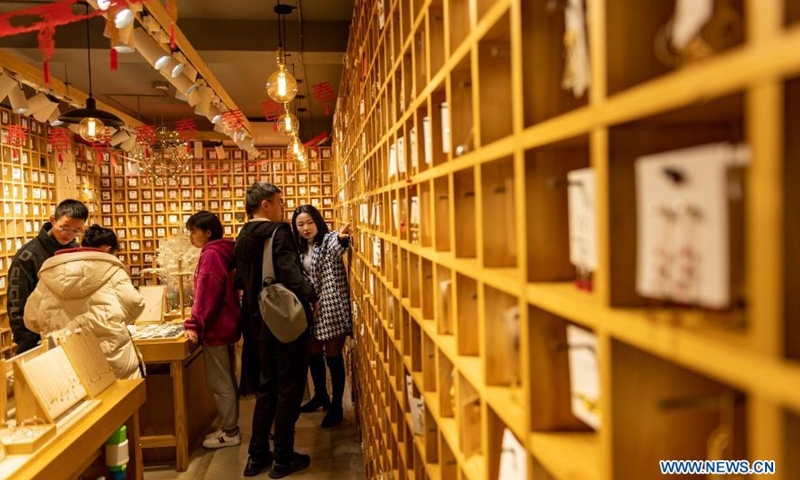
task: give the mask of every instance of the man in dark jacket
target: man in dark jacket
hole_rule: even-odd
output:
[[[26,243],[15,255],[8,272],[8,284],[7,310],[14,341],[17,345],[17,354],[21,353],[35,347],[40,340],[40,336],[25,327],[23,318],[26,302],[38,283],[38,273],[44,261],[53,256],[57,250],[80,247],[75,238],[82,233],[89,211],[82,202],[69,199],[59,203],[49,222],[45,222],[37,237]]]
[[[236,267],[243,284],[247,305],[244,309],[248,314],[251,331],[257,342],[262,379],[259,389],[253,417],[252,435],[248,451],[249,457],[244,472],[244,476],[255,476],[272,464],[269,477],[281,478],[310,466],[310,456],[294,452],[294,432],[304,392],[309,359],[309,343],[308,330],[291,343],[281,343],[263,321],[258,304],[259,293],[262,285],[262,260],[265,243],[277,229],[272,247],[273,261],[276,279],[294,293],[305,306],[308,322],[311,322],[311,304],[317,300],[313,287],[303,276],[297,253],[297,248],[289,225],[283,222],[283,203],[280,189],[271,183],[261,182],[252,185],[248,190],[246,198],[247,215],[252,219],[244,225],[237,237],[235,245]],[[274,451],[270,451],[269,436],[274,421]]]

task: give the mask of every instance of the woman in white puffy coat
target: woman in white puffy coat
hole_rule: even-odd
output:
[[[27,328],[44,336],[65,326],[73,320],[81,321],[90,328],[99,341],[102,350],[118,378],[141,378],[138,354],[126,326],[132,324],[144,309],[144,299],[132,283],[126,267],[113,253],[118,247],[116,237],[111,230],[94,225],[86,231],[81,248],[59,250],[56,255],[46,260],[39,272],[39,283],[26,304],[24,315],[24,321]]]

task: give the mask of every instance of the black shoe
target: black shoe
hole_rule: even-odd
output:
[[[301,406],[300,411],[303,413],[308,413],[313,412],[319,409],[326,410],[330,407],[330,401],[327,396],[320,398],[315,396],[310,400],[306,403]]]
[[[342,405],[338,404],[333,404],[328,411],[321,423],[321,428],[329,428],[337,425],[342,422],[343,418],[343,409]]]
[[[263,460],[253,456],[249,456],[246,466],[244,470],[243,475],[248,477],[252,476],[256,476],[264,470],[270,467],[273,463],[273,457],[270,451],[267,456]]]
[[[275,479],[282,478],[296,472],[303,470],[309,466],[311,462],[310,460],[310,456],[305,454],[300,454],[296,452],[287,460],[283,461],[275,461],[269,473],[269,477]]]

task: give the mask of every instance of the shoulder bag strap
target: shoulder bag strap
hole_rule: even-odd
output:
[[[262,285],[270,285],[275,282],[275,275],[274,270],[272,248],[274,237],[280,225],[280,223],[275,229],[270,237],[266,240],[263,252],[262,267]]]

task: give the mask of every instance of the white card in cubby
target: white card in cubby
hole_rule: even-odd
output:
[[[397,155],[396,144],[392,144],[389,148],[389,161],[388,174],[390,178],[391,178],[397,175],[398,167]]]
[[[381,241],[379,237],[375,236],[373,239],[373,267],[381,267]]]
[[[637,257],[636,288],[638,294],[645,297],[696,305],[714,309],[724,309],[730,305],[730,266],[729,169],[747,164],[750,150],[744,145],[717,143],[645,156],[636,160]]]
[[[431,165],[433,158],[433,150],[432,127],[430,117],[427,116],[422,118],[423,130],[424,160],[426,165]]]
[[[528,478],[528,455],[524,447],[509,429],[505,427],[503,435],[498,480],[516,480]]]
[[[401,174],[405,174],[407,171],[406,158],[405,139],[402,137],[398,137],[396,144],[396,149],[398,172]]]
[[[414,172],[418,169],[419,161],[419,154],[417,140],[417,134],[416,127],[412,127],[409,132],[409,137],[410,159],[411,168]]]
[[[400,217],[398,201],[394,198],[392,201],[392,211],[395,230],[399,232],[400,230]]]
[[[595,177],[592,167],[571,171],[567,174],[568,184],[568,207],[569,245],[570,262],[577,267],[593,273],[597,268],[596,219],[596,211],[594,207],[595,191]]]
[[[600,376],[597,354],[597,340],[594,333],[574,325],[566,325],[567,334],[571,400],[571,410],[575,416],[596,430],[600,429],[601,421],[599,409],[600,387]]]
[[[440,104],[441,121],[442,137],[442,152],[446,154],[450,152],[451,146],[451,125],[450,112],[449,107],[447,101]]]

